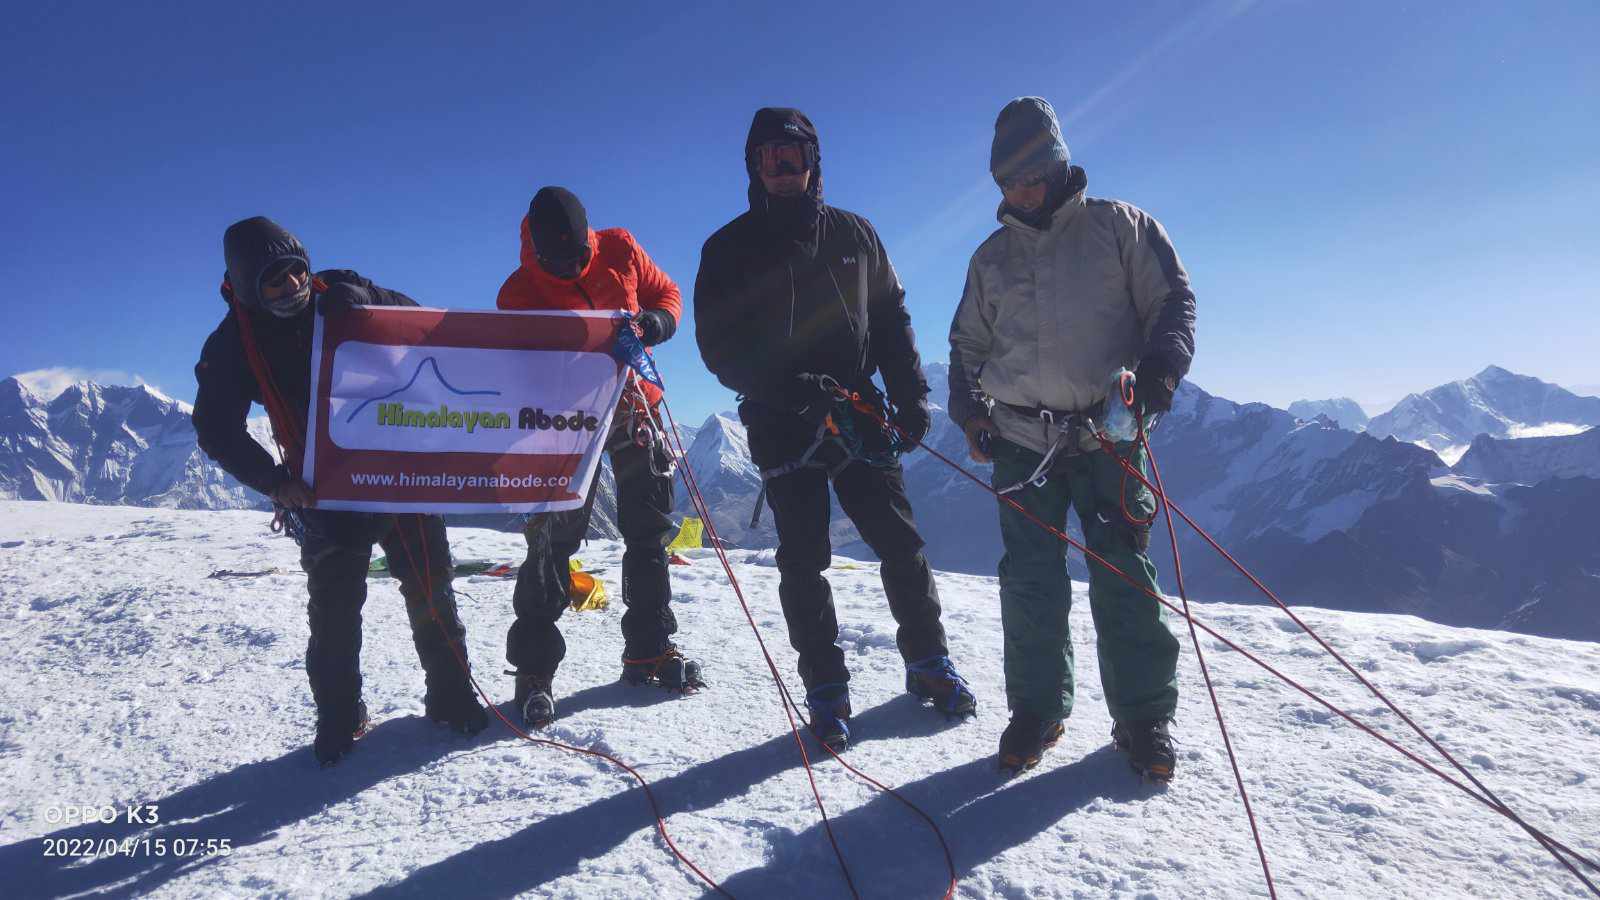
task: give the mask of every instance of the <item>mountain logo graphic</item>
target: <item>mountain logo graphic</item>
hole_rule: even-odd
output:
[[[417,381],[425,368],[431,369],[434,377],[444,388],[459,396],[498,396],[503,392],[496,390],[464,390],[456,388],[448,381],[440,370],[435,356],[427,356],[420,362],[410,379],[402,386],[381,396],[369,398],[356,407],[346,419],[347,424],[352,421],[371,404],[386,401],[409,390]]]

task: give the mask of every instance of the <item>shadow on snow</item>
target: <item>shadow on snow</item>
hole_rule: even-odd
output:
[[[148,826],[123,822],[74,826],[0,847],[0,872],[6,873],[7,896],[50,897],[96,891],[112,896],[140,896],[176,878],[225,861],[226,857],[198,858],[147,855],[142,849],[130,856],[103,856],[88,860],[44,856],[46,839],[121,840],[229,839],[236,853],[275,836],[279,830],[315,815],[393,777],[417,771],[452,754],[517,739],[501,726],[473,738],[464,738],[414,715],[380,721],[359,743],[351,756],[333,768],[322,769],[306,745],[273,759],[241,765],[159,799],[140,797],[135,802],[157,805],[160,824]],[[568,715],[603,706],[644,705],[638,690],[614,683],[590,687],[563,700],[563,712]],[[516,715],[508,702],[501,709],[509,718]]]
[[[1119,755],[1106,748],[1077,762],[1001,788],[992,757],[985,757],[933,775],[898,789],[939,823],[953,851],[959,875],[1050,828],[1063,817],[1096,798],[1134,799],[1147,794]],[[602,856],[638,832],[655,830],[643,791],[628,790],[571,811],[543,817],[513,835],[474,846],[370,892],[366,897],[457,896],[507,896],[533,890],[553,879],[578,872],[583,862]],[[942,893],[947,875],[937,841],[919,817],[887,795],[831,820],[863,896],[935,896]],[[847,893],[820,823],[799,835],[777,826],[768,832],[767,865],[731,875],[719,871],[714,856],[679,842],[682,849],[735,896],[833,896]],[[727,754],[651,784],[665,818],[686,811],[705,810],[745,794],[752,786],[799,765],[792,735],[782,734],[758,745]],[[851,718],[856,743],[930,735],[949,727],[910,697],[901,696]],[[811,799],[802,788],[794,800],[810,809]],[[656,838],[659,853],[669,852]],[[820,767],[835,765],[830,757]]]
[[[229,839],[236,852],[275,837],[278,831],[354,797],[388,779],[416,771],[453,753],[516,739],[502,728],[467,741],[413,716],[379,722],[349,759],[329,771],[318,768],[307,747],[221,773],[157,801],[161,825],[81,825],[0,847],[0,867],[20,897],[100,892],[110,896],[139,896],[227,858],[113,856],[86,861],[42,856],[45,838],[106,840],[165,838]],[[988,755],[897,788],[941,825],[961,875],[1048,829],[1066,815],[1097,798],[1135,799],[1146,794],[1116,753],[1104,748],[1080,760],[1013,783],[1002,782]],[[648,803],[636,787],[536,821],[509,837],[480,843],[370,892],[367,896],[506,896],[529,890],[579,869],[641,831],[655,830]],[[831,821],[863,896],[937,895],[943,891],[947,874],[937,841],[920,818],[889,796],[881,795]],[[710,858],[695,859],[736,896],[836,895],[847,892],[820,823],[797,834],[779,826],[769,830],[765,865],[728,875]],[[650,784],[664,815],[710,809],[799,764],[792,736],[786,733],[752,747],[736,750]],[[951,727],[904,695],[851,718],[857,743],[928,736]],[[649,696],[668,696],[608,683],[586,689],[562,701],[563,719],[595,707],[646,705]],[[811,807],[803,789],[794,802]]]

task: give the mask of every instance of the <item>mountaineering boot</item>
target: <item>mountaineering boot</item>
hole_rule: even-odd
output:
[[[947,656],[936,656],[906,665],[906,688],[909,693],[928,701],[948,718],[962,718],[976,714],[976,700],[964,679],[958,674]]]
[[[552,679],[531,675],[513,673],[515,677],[514,704],[521,714],[524,724],[530,728],[537,729],[547,726],[555,718],[555,707],[552,690]]]
[[[365,703],[358,701],[355,708],[350,713],[325,715],[319,714],[313,749],[317,760],[325,767],[333,765],[350,752],[356,741],[370,730],[371,722]]]
[[[651,684],[669,690],[687,693],[706,687],[702,674],[702,667],[700,661],[686,658],[678,647],[670,644],[658,655],[639,658],[634,658],[625,653],[621,678],[626,683],[633,686]]]
[[[466,692],[457,692],[447,697],[436,697],[431,694],[425,697],[425,716],[431,721],[448,727],[464,735],[475,735],[487,728],[489,721],[487,712],[479,702],[475,693],[469,687]]]
[[[831,683],[818,686],[809,691],[806,698],[806,704],[810,714],[810,728],[820,743],[838,753],[846,749],[849,742],[848,720],[851,714],[848,686],[844,683]]]
[[[998,758],[998,770],[1008,775],[1014,775],[1036,766],[1042,757],[1044,750],[1055,745],[1063,734],[1064,726],[1061,720],[1044,720],[1029,713],[1015,712],[1001,737]]]
[[[1175,754],[1167,720],[1158,719],[1138,722],[1115,722],[1111,735],[1114,746],[1119,750],[1128,753],[1131,766],[1141,776],[1152,781],[1166,783],[1172,780],[1175,770]]]

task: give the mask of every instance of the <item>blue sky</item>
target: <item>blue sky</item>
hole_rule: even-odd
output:
[[[0,270],[6,274],[0,374],[55,367],[139,377],[184,400],[193,396],[192,361],[225,309],[217,296],[223,228],[245,215],[268,214],[301,235],[318,266],[350,267],[432,305],[485,309],[517,261],[516,224],[538,186],[561,183],[580,194],[596,226],[626,226],[690,295],[702,240],[745,207],[741,146],[754,108],[790,104],[806,110],[821,130],[828,200],[874,221],[904,281],[925,360],[942,359],[970,252],[993,228],[997,192],[985,169],[994,113],[1013,96],[1038,93],[1054,102],[1092,195],[1125,199],[1155,214],[1169,229],[1200,296],[1196,383],[1232,399],[1275,402],[1340,395],[1383,402],[1497,365],[1567,384],[1600,384],[1600,53],[1600,7],[1587,0],[1530,3],[1246,2],[1055,3],[966,4],[587,4],[582,11],[545,12],[540,4],[42,4],[12,10],[0,47],[6,200],[0,207]],[[693,422],[733,400],[702,368],[688,327],[659,354],[679,418]]]

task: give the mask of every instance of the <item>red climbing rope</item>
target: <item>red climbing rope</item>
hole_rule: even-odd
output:
[[[881,417],[877,417],[878,424],[898,430],[908,443],[919,447],[1018,512],[1033,523],[1084,554],[1087,559],[1122,579],[1281,681],[1455,788],[1509,819],[1533,837],[1596,896],[1600,898],[1600,888],[1580,872],[1562,853],[1598,872],[1600,865],[1528,823],[1488,792],[1441,747],[1352,667],[1240,564],[1155,486],[1136,470],[1137,477],[1157,494],[1157,498],[1199,533],[1285,611],[1325,649],[1333,655],[1392,710],[1404,720],[1481,790],[1475,790],[1320,696],[1170,602],[1167,598],[1141,585],[1114,565],[1056,527],[1038,518],[1010,496],[1000,494],[991,486],[936,449],[907,435]]]
[[[832,829],[812,772],[804,741],[796,724],[799,708],[783,680],[758,628],[724,548],[724,543],[716,533],[715,525],[687,458],[681,435],[669,405],[663,396],[662,407],[667,415],[671,436],[691,502],[706,528],[710,544],[721,563],[755,637],[781,698],[784,711],[809,778],[817,806],[822,813],[824,826],[852,895],[859,896]],[[894,798],[921,818],[933,832],[941,846],[949,873],[949,881],[944,897],[948,900],[954,896],[957,880],[953,855],[943,834],[932,817],[898,792],[851,765],[838,753],[819,740],[819,745],[829,752],[844,768],[868,784]]]
[[[1125,460],[1117,457],[1126,477],[1130,473],[1160,497],[1160,502],[1166,504],[1170,514],[1175,513],[1228,562],[1268,598],[1372,694],[1476,787],[1482,796],[1474,796],[1521,827],[1599,897],[1600,892],[1592,882],[1579,872],[1561,854],[1565,853],[1590,868],[1600,872],[1600,866],[1569,847],[1530,825],[1512,810],[1453,755],[1403,711],[1271,590],[1237,560],[1179,506],[1166,497],[1164,492]],[[1141,442],[1154,465],[1154,456],[1141,430]],[[1111,444],[1100,436],[1102,447],[1109,451]]]
[[[416,514],[421,550],[424,593],[427,600],[431,617],[444,634],[446,642],[461,669],[488,709],[511,731],[523,740],[605,760],[620,768],[635,779],[643,790],[656,822],[657,831],[671,852],[703,882],[714,891],[731,898],[732,894],[724,889],[693,862],[679,849],[668,833],[660,806],[646,780],[635,768],[615,756],[595,749],[573,746],[557,741],[532,736],[512,722],[489,697],[473,675],[459,642],[450,636],[437,610],[433,597],[433,582],[423,515]],[[399,535],[414,575],[420,570],[402,529]]]
[[[1210,675],[1190,610],[1174,524],[1170,506],[1162,504],[1166,512],[1166,519],[1174,562],[1174,571],[1177,585],[1196,658],[1206,685],[1219,729],[1243,803],[1270,897],[1276,898],[1276,890],[1259,828],[1225,721],[1215,687]],[[1137,416],[1140,445],[1145,447],[1157,485],[1161,484],[1159,468],[1153,456],[1149,454],[1142,416]],[[1126,472],[1124,472],[1122,503],[1126,514]],[[1127,460],[1121,460],[1125,469],[1133,470]],[[1125,402],[1131,403],[1133,398],[1130,391]],[[1157,489],[1157,497],[1164,496],[1164,491]]]

